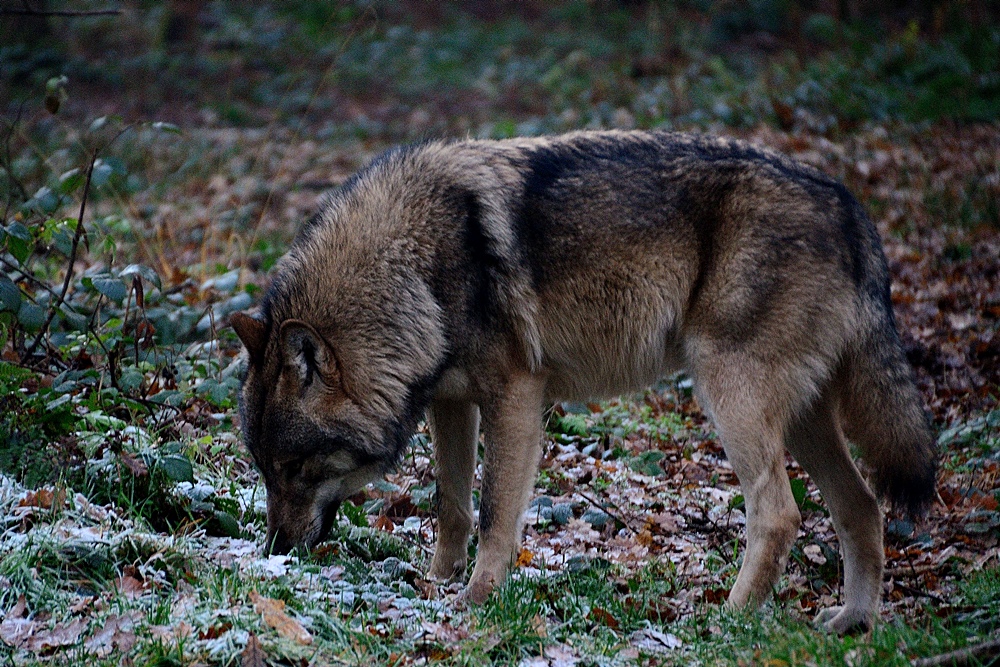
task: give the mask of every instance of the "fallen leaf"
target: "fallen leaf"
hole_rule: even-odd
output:
[[[413,585],[419,592],[422,599],[432,600],[437,598],[437,586],[431,582],[417,577],[414,582]]]
[[[450,647],[468,638],[469,634],[465,629],[460,626],[456,627],[447,622],[439,622],[423,621],[421,625],[426,634],[424,638],[424,642],[436,642],[448,647]]]
[[[516,562],[515,567],[526,567],[530,565],[534,558],[534,554],[530,550],[526,548],[522,548],[519,553]]]
[[[136,637],[132,630],[137,622],[142,618],[143,614],[140,610],[134,610],[122,615],[109,617],[105,620],[101,628],[93,635],[85,641],[86,649],[100,657],[106,657],[115,648],[123,652],[128,651],[136,643]]]
[[[194,629],[192,625],[185,621],[181,621],[173,625],[153,625],[148,628],[150,633],[153,637],[162,641],[172,643],[179,639],[183,639],[194,635]]]
[[[381,514],[376,520],[374,526],[376,529],[391,533],[395,530],[395,523],[384,514]]]
[[[289,616],[284,610],[285,602],[259,595],[256,591],[250,591],[250,598],[254,605],[255,610],[262,615],[264,622],[283,636],[304,645],[312,644],[313,639],[311,635],[300,623]]]
[[[599,607],[593,607],[588,615],[588,618],[596,622],[604,625],[614,630],[618,630],[620,625],[616,618],[609,612]]]
[[[224,622],[217,625],[213,626],[199,633],[199,639],[205,640],[206,639],[216,639],[232,629],[232,624],[228,622]]]
[[[69,607],[69,611],[74,614],[80,613],[86,610],[93,605],[94,601],[98,598],[94,597],[84,597]]]
[[[13,647],[21,647],[34,632],[38,628],[36,623],[27,619],[26,599],[24,595],[20,595],[16,603],[6,614],[0,625],[0,640]]]
[[[729,592],[727,589],[719,588],[709,588],[704,591],[704,601],[709,604],[722,604],[727,600]]]
[[[73,645],[77,643],[88,622],[80,617],[67,623],[58,624],[50,630],[38,630],[28,638],[22,647],[36,653],[47,653],[54,649]]]
[[[537,614],[531,619],[531,626],[537,636],[542,639],[547,638],[547,625],[544,618],[541,615]]]
[[[674,635],[669,633],[663,633],[652,628],[645,628],[635,632],[629,638],[629,644],[647,653],[662,654],[679,648],[682,644],[681,640]]]
[[[805,546],[804,546],[802,550],[808,560],[815,564],[820,565],[826,564],[827,560],[822,552],[822,548],[817,544],[810,544]]]
[[[241,667],[266,667],[266,656],[260,643],[255,634],[250,633],[246,646],[240,655],[241,663]]]
[[[134,599],[143,595],[145,591],[143,583],[134,577],[127,575],[115,578],[114,587],[117,592],[128,599]]]
[[[36,491],[29,491],[21,501],[19,501],[18,506],[23,507],[36,507],[47,510],[52,508],[61,509],[65,503],[66,493],[64,489],[60,489],[56,491],[50,488],[43,488]]]
[[[548,667],[574,667],[578,664],[579,660],[569,647],[564,645],[547,646],[544,650],[544,655],[548,660]]]
[[[148,467],[143,459],[140,457],[135,456],[123,450],[119,455],[122,461],[132,474],[134,477],[144,477],[148,475]]]

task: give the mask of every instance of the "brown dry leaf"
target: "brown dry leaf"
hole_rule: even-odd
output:
[[[534,554],[530,550],[526,548],[522,548],[519,553],[516,562],[515,567],[525,567],[529,566],[532,562],[534,558]]]
[[[90,608],[98,598],[94,597],[84,597],[69,607],[69,611],[74,614],[78,614],[83,612]]]
[[[256,635],[251,633],[245,648],[240,655],[241,663],[241,667],[266,667],[266,655]]]
[[[432,642],[436,642],[445,646],[450,647],[470,637],[468,631],[460,626],[456,627],[447,622],[438,622],[424,621],[421,625],[426,634],[425,641]]]
[[[132,576],[127,575],[116,578],[114,582],[114,587],[116,591],[128,599],[134,599],[143,595],[145,591],[143,583],[139,580]]]
[[[616,618],[608,611],[599,607],[593,607],[588,615],[588,618],[596,622],[604,625],[614,630],[618,630],[620,625]]]
[[[134,610],[122,615],[110,617],[104,621],[103,625],[96,633],[86,640],[85,645],[88,651],[95,653],[99,657],[104,657],[111,653],[115,648],[123,652],[128,651],[136,643],[136,637],[132,630],[137,622],[142,618],[143,614],[138,610]]]
[[[722,604],[728,599],[729,590],[721,588],[709,588],[704,591],[704,601],[709,604]]]
[[[547,660],[547,667],[575,667],[580,663],[579,659],[574,653],[571,648],[565,645],[553,645],[545,647],[544,652],[544,656]]]
[[[391,533],[395,528],[395,523],[384,514],[381,514],[376,520],[374,526],[376,529]]]
[[[134,477],[144,477],[148,475],[148,468],[144,460],[140,457],[135,456],[123,450],[119,455],[122,461],[132,474]]]
[[[437,595],[437,586],[431,582],[418,577],[414,581],[414,586],[420,593],[420,597],[424,599],[431,600],[436,599]]]
[[[37,631],[29,637],[22,647],[36,653],[46,653],[58,648],[74,645],[79,641],[80,636],[87,625],[87,621],[81,618],[77,618],[68,623],[58,624],[50,630]]]
[[[20,595],[15,605],[6,614],[0,625],[0,640],[13,647],[21,647],[37,629],[36,623],[27,619],[26,599],[24,595]]]
[[[250,598],[254,605],[255,610],[262,615],[264,622],[270,627],[276,630],[280,635],[304,645],[312,644],[313,639],[310,633],[297,621],[287,615],[284,610],[285,602],[259,595],[256,591],[250,591]]]
[[[228,622],[224,622],[199,632],[199,639],[205,640],[206,639],[216,639],[232,629],[232,624]]]
[[[65,503],[66,493],[64,489],[60,489],[56,491],[50,488],[43,488],[36,491],[29,491],[21,501],[19,501],[18,506],[23,507],[36,507],[47,510],[52,508],[61,509]]]
[[[547,638],[547,625],[545,620],[541,615],[537,614],[531,619],[531,625],[537,636],[542,639]]]
[[[173,625],[157,625],[149,626],[149,631],[152,637],[165,642],[174,642],[179,639],[183,639],[194,635],[194,629],[192,625],[185,621],[181,621]]]

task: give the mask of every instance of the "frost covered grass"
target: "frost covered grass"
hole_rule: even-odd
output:
[[[540,485],[529,512],[526,542],[514,574],[483,608],[465,609],[456,601],[462,585],[438,586],[422,578],[432,541],[433,518],[423,507],[421,483],[432,463],[421,437],[397,473],[353,501],[329,540],[310,553],[263,557],[260,551],[264,531],[262,493],[251,471],[233,480],[234,465],[218,462],[243,456],[222,430],[194,440],[216,458],[191,457],[193,482],[162,478],[162,496],[180,505],[211,504],[213,496],[232,497],[238,537],[225,535],[218,523],[191,517],[156,530],[143,503],[93,500],[96,491],[58,485],[29,489],[7,477],[0,478],[0,515],[5,519],[0,545],[0,636],[10,664],[158,664],[240,664],[251,645],[273,664],[494,664],[498,665],[767,664],[908,665],[911,657],[939,653],[974,641],[997,629],[1000,574],[995,566],[893,605],[871,635],[841,639],[816,630],[810,620],[816,605],[836,601],[836,588],[822,592],[829,552],[809,546],[830,541],[822,506],[807,506],[811,488],[801,502],[806,521],[792,565],[776,600],[757,613],[727,612],[720,605],[737,569],[742,513],[724,461],[712,454],[712,435],[697,428],[700,416],[689,416],[688,437],[705,439],[694,449],[682,440],[659,446],[664,456],[653,462],[629,451],[650,445],[649,430],[663,428],[645,396],[640,402],[612,402],[586,418],[609,426],[607,457],[600,460],[582,452],[588,443],[564,442],[565,434],[554,433],[544,465],[550,483]],[[943,577],[976,554],[953,551],[930,568]],[[579,477],[587,473],[606,483],[579,487]],[[970,450],[980,454],[987,445],[972,437]],[[914,591],[889,580],[887,592]]]

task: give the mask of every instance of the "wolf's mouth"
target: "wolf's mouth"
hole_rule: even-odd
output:
[[[315,546],[326,539],[336,519],[336,516],[342,501],[336,500],[327,504],[323,511],[323,516],[321,525],[319,530],[308,546],[311,548]]]

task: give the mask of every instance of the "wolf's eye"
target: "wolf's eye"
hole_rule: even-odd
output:
[[[282,471],[286,479],[291,479],[300,475],[303,469],[306,460],[303,456],[302,458],[291,459],[282,464]]]

